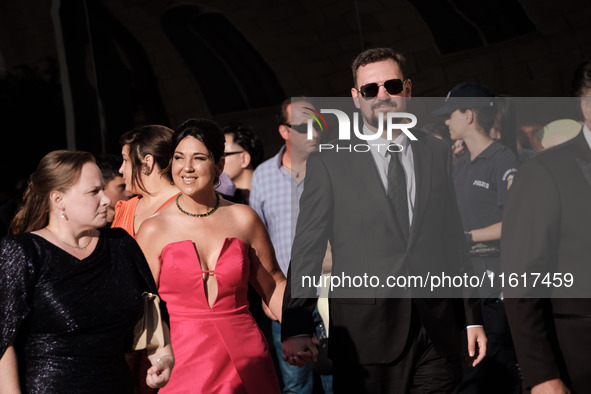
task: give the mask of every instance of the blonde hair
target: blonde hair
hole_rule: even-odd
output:
[[[34,231],[44,228],[49,222],[50,202],[49,197],[52,191],[65,192],[79,181],[83,165],[87,163],[96,163],[93,155],[87,152],[77,151],[58,150],[49,153],[42,158],[35,172],[30,176],[27,188],[23,196],[23,201],[9,227],[9,233],[15,234]]]

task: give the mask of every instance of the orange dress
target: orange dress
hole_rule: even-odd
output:
[[[122,228],[128,232],[131,236],[135,238],[134,224],[135,212],[138,203],[141,197],[137,196],[126,201],[122,200],[117,202],[115,209],[115,216],[111,228],[117,227]],[[174,201],[175,199],[180,193],[173,196],[161,205],[154,213],[156,213]]]

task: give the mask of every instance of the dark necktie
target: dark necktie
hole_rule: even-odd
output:
[[[398,153],[392,152],[388,152],[390,158],[387,177],[388,183],[388,195],[393,205],[395,213],[402,231],[405,241],[408,241],[410,224],[409,222],[408,201],[405,175],[403,167],[398,157]]]

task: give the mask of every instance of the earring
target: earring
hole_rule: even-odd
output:
[[[67,217],[65,213],[65,209],[62,209],[61,215],[60,215],[62,219],[67,220]]]
[[[146,175],[150,175],[151,171],[151,168],[148,166],[146,166],[142,171],[143,174]]]

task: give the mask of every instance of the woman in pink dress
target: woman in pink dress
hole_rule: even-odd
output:
[[[224,134],[216,124],[207,120],[187,120],[173,135],[173,156],[169,167],[174,182],[181,192],[174,202],[144,222],[136,238],[145,254],[159,288],[160,295],[167,303],[171,321],[171,338],[176,360],[176,366],[169,383],[161,393],[279,393],[279,387],[267,344],[255,321],[248,310],[247,291],[248,281],[252,284],[275,315],[280,317],[282,300],[286,281],[277,263],[271,241],[262,221],[250,207],[221,199],[213,189],[224,167]]]

